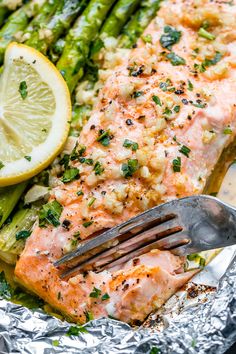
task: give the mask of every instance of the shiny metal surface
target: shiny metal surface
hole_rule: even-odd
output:
[[[55,263],[56,267],[76,259],[77,266],[64,272],[61,277],[67,277],[72,275],[79,271],[86,270],[102,271],[123,263],[142,254],[146,253],[153,249],[170,249],[174,253],[178,255],[185,255],[224,247],[236,244],[236,209],[214,197],[202,195],[189,197],[176,200],[155,207],[135,217],[120,225],[115,227],[92,239],[82,242],[76,250],[66,255]]]

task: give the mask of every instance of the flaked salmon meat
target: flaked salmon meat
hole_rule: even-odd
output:
[[[184,272],[184,260],[166,251],[155,250],[123,265],[118,269],[97,273],[79,274],[66,281],[60,279],[58,270],[53,266],[53,262],[72,249],[83,239],[98,232],[116,225],[155,205],[177,198],[201,193],[224,148],[235,138],[236,128],[236,8],[233,1],[183,0],[168,0],[163,2],[160,10],[139,41],[136,48],[132,49],[127,57],[121,58],[99,93],[99,99],[70,156],[66,154],[61,162],[64,169],[63,176],[59,176],[51,193],[50,202],[58,207],[61,213],[59,223],[52,212],[43,225],[35,227],[16,266],[15,275],[21,283],[74,321],[84,323],[87,319],[110,315],[125,322],[143,321],[148,314],[158,308],[187,281],[191,278],[194,272]]]

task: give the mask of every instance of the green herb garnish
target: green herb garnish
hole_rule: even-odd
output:
[[[19,92],[23,100],[27,97],[28,94],[26,81],[22,81],[19,86]]]
[[[0,162],[0,170],[5,166],[1,160]]]
[[[91,207],[94,203],[96,200],[96,199],[94,196],[93,199],[92,197],[88,203],[88,207]]]
[[[157,347],[152,347],[152,350],[151,348],[150,354],[156,354],[160,353],[160,349]]]
[[[94,166],[94,169],[93,169],[95,173],[95,175],[101,175],[104,171],[104,169],[102,165],[99,161],[97,161]]]
[[[135,151],[137,150],[139,146],[137,145],[139,144],[128,139],[125,139],[124,144],[123,142],[123,147],[127,148],[131,148],[133,150],[131,151]]]
[[[104,301],[110,299],[110,297],[108,293],[104,293],[106,294],[102,295],[101,300]]]
[[[52,343],[52,345],[58,347],[59,345],[59,340],[53,340]]]
[[[82,223],[83,227],[87,228],[93,224],[95,222],[93,221],[86,221],[88,222],[84,222],[83,225]]]
[[[13,292],[11,287],[7,281],[5,277],[5,275],[3,271],[0,274],[0,297],[5,298],[3,299],[9,300],[12,296],[12,294]]]
[[[136,98],[137,98],[143,95],[145,93],[142,91],[136,91],[133,93],[133,97]]]
[[[24,156],[25,159],[30,162],[32,158],[30,157],[32,156]]]
[[[157,105],[162,106],[162,105],[161,101],[159,97],[155,95],[154,96],[153,94],[152,99],[155,103]]]
[[[31,234],[31,232],[27,230],[24,230],[17,232],[15,238],[16,236],[16,240],[24,239],[28,238]]]
[[[169,26],[165,26],[164,29],[164,34],[162,35],[160,39],[160,43],[163,48],[168,48],[166,49],[171,50],[173,45],[179,42],[179,41],[181,37],[181,31],[176,30],[174,27]]]
[[[101,290],[95,287],[94,286],[93,291],[88,295],[93,298],[98,298],[101,294]]]
[[[172,161],[172,165],[174,173],[175,172],[180,172],[181,170],[181,159],[182,158],[178,157]]]
[[[129,159],[127,163],[123,163],[122,166],[122,171],[125,178],[128,178],[133,176],[133,175],[138,169],[139,168],[138,161],[137,159]]]
[[[80,332],[81,333],[86,333],[88,332],[86,328],[81,326],[70,326],[69,330],[67,331],[67,335],[70,336],[75,335],[73,336],[78,336]]]
[[[223,133],[223,134],[228,135],[232,134],[232,130],[230,126],[228,126],[224,128]]]
[[[39,214],[39,225],[40,227],[44,227],[47,225],[45,224],[50,224],[54,226],[55,227],[59,226],[60,224],[59,220],[63,209],[62,205],[57,201],[55,200],[53,201],[48,203],[44,205],[43,206],[40,211]]]
[[[191,81],[189,80],[188,79],[188,84],[187,88],[189,91],[193,91],[193,85]]]
[[[64,183],[68,183],[79,178],[80,178],[80,173],[79,169],[75,168],[68,168],[64,173],[62,178],[62,182]]]
[[[146,34],[148,35],[144,35],[141,37],[144,42],[147,43],[152,43],[152,38],[151,34]]]
[[[198,34],[199,36],[209,40],[214,40],[216,38],[215,35],[214,35],[210,33],[205,29],[202,27],[201,27],[198,32]]]
[[[91,313],[93,312],[85,311],[86,321],[89,322],[87,321],[92,321],[94,318],[93,314]]]
[[[172,52],[168,54],[167,53],[166,58],[170,61],[173,66],[185,65],[186,63],[185,59],[179,56],[173,52]]]
[[[177,105],[173,108],[174,112],[179,113],[180,109],[180,107],[181,106]]]
[[[97,141],[101,143],[102,145],[106,147],[109,146],[110,142],[110,141],[112,138],[112,136],[111,136],[109,131],[105,131],[101,129],[99,132],[99,137],[98,135]]]
[[[84,195],[83,191],[81,190],[77,192],[77,195],[80,196]]]
[[[179,152],[180,152],[185,155],[185,156],[189,158],[189,154],[191,151],[191,149],[184,145],[183,144],[179,150]]]

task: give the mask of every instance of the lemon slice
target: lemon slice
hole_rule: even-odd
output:
[[[6,50],[4,68],[0,81],[0,186],[4,186],[14,184],[27,179],[35,175],[49,165],[63,147],[69,132],[69,123],[71,116],[71,104],[69,91],[65,82],[61,75],[52,63],[44,56],[36,50],[27,46],[15,43],[11,43]]]

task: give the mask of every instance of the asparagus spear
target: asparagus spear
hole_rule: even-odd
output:
[[[15,207],[18,201],[25,189],[27,185],[27,181],[22,183],[14,186],[5,187],[0,189],[0,227],[1,227]]]
[[[11,15],[10,16],[5,24],[0,31],[0,64],[3,64],[4,54],[7,46],[11,41],[14,37],[14,36],[17,32],[25,29],[29,22],[31,18],[35,16],[37,13],[42,4],[43,4],[44,0],[31,0],[31,1],[20,8]]]
[[[123,32],[119,41],[119,47],[127,48],[131,48],[136,42],[150,22],[155,16],[157,11],[159,8],[161,0],[144,0],[141,2],[141,6],[140,8],[126,26],[124,27]]]
[[[117,37],[125,24],[131,15],[136,9],[140,2],[140,0],[119,0],[113,8],[111,13],[105,22],[101,30],[98,38],[94,41],[91,51],[91,55],[93,59],[95,53],[98,53],[103,46],[104,46],[103,42],[104,38],[109,37]]]
[[[29,209],[22,209],[17,211],[14,215],[11,222],[3,227],[0,231],[0,258],[4,259],[5,262],[12,264],[14,264],[16,260],[16,256],[20,254],[24,247],[25,239],[30,236],[31,231],[34,224],[37,218],[39,208],[33,207]]]
[[[89,54],[89,50],[92,39],[93,40],[94,36],[99,30],[108,12],[116,0],[91,0],[89,4],[83,13],[78,19],[73,27],[69,32],[66,38],[66,43],[62,55],[57,64],[57,68],[60,70],[66,81],[71,92],[73,91],[78,81],[83,75],[83,69],[86,63]]]
[[[55,13],[49,20],[45,25],[42,30],[45,34],[44,38],[41,38],[39,31],[32,33],[31,37],[27,40],[26,44],[37,49],[46,55],[48,49],[71,25],[71,24],[76,18],[85,8],[89,0],[64,0],[60,2]]]
[[[51,1],[46,1],[43,5],[41,9],[37,15],[30,23],[26,29],[24,33],[25,35],[25,37],[29,37],[31,34],[32,33],[39,33],[38,30],[44,26],[44,25],[48,20],[55,12],[57,7],[60,3],[60,0],[49,0]]]
[[[123,33],[119,41],[119,47],[124,48],[130,47],[134,44],[156,14],[156,13],[159,8],[160,0],[142,0],[140,8],[136,12],[131,20],[127,24],[124,28]],[[89,110],[82,106],[78,106],[74,105],[73,109],[73,113],[72,126],[82,126],[84,122],[87,118]],[[101,40],[106,33],[109,37],[112,32],[112,27],[110,32],[107,30],[103,32],[104,27],[106,29],[110,27],[110,25],[113,21],[110,22],[109,17],[103,26],[103,27],[100,33],[99,39],[97,40],[92,48],[92,55],[93,55],[104,46]],[[118,5],[124,2],[120,0],[114,7],[113,12]],[[75,136],[75,130],[71,128],[71,134]],[[114,33],[118,33],[114,31]]]
[[[5,20],[10,12],[8,8],[6,7],[4,7],[0,5],[0,26],[2,26]]]

